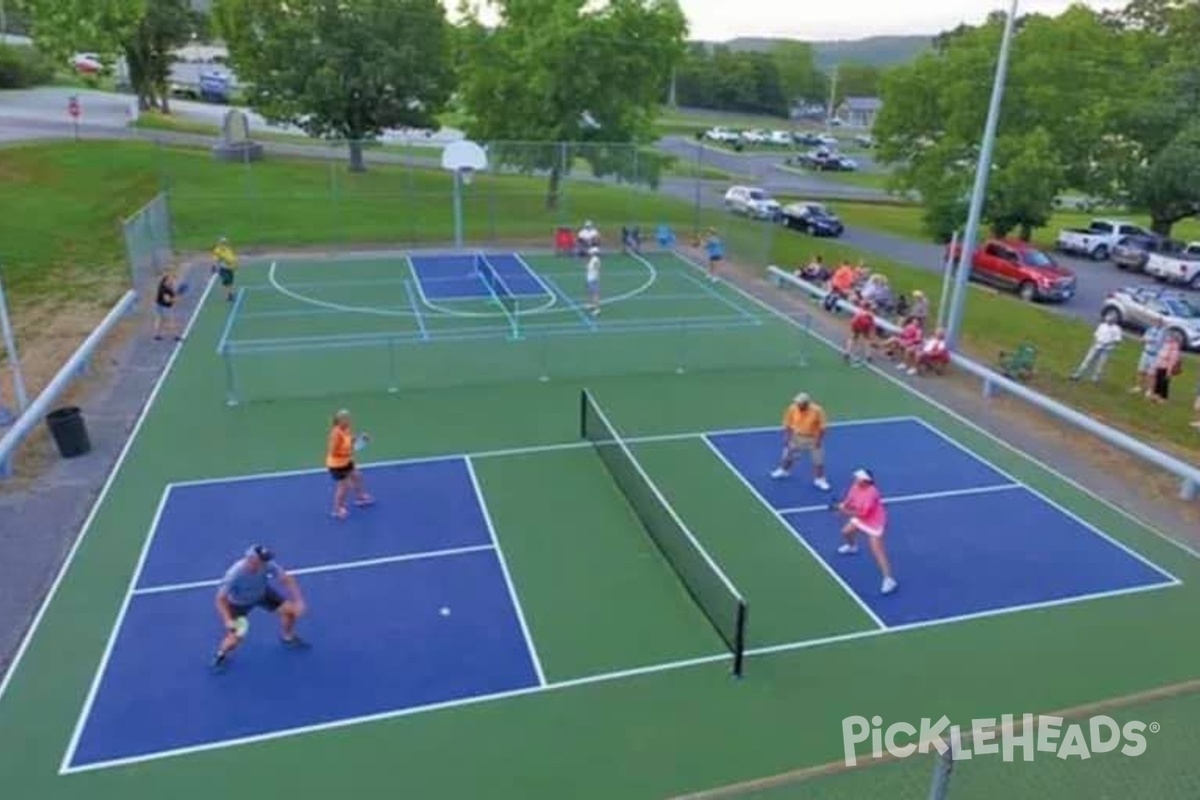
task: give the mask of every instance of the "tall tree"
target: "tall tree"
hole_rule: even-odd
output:
[[[847,97],[875,97],[879,94],[881,71],[877,66],[862,63],[848,62],[839,65],[837,69],[837,81],[835,102],[839,103]]]
[[[364,171],[363,144],[393,127],[430,127],[453,89],[449,26],[441,2],[433,0],[218,0],[216,15],[219,28],[229,46],[232,66],[249,86],[249,104],[271,122],[294,124],[313,137],[348,140],[351,170]]]
[[[557,206],[562,177],[570,172],[577,159],[588,162],[595,176],[656,183],[659,165],[657,157],[640,152],[640,145],[654,140],[654,122],[672,72],[684,53],[685,19],[675,0],[609,0],[600,4],[583,0],[496,0],[499,25],[487,27],[474,12],[469,13],[459,90],[472,118],[467,132],[477,140],[491,142],[490,158],[521,170],[548,174],[547,206]],[[582,142],[584,147],[566,147],[567,142]],[[504,142],[534,143],[507,147]]]
[[[1099,193],[1115,182],[1103,156],[1120,140],[1113,123],[1127,96],[1138,94],[1141,76],[1124,33],[1087,7],[1075,6],[1056,18],[1033,15],[1020,20],[1013,47],[984,217],[997,232],[1019,231],[1024,234],[1046,222],[1055,195],[1069,188]],[[896,165],[898,185],[936,199],[935,207],[927,208],[927,223],[932,232],[942,233],[948,206],[947,191],[951,173],[963,176],[958,182],[970,186],[984,123],[1004,19],[998,14],[981,27],[960,29],[938,39],[935,49],[908,65],[887,72],[882,82],[883,107],[875,127],[881,161]]]
[[[791,40],[782,40],[772,47],[770,54],[776,65],[779,75],[779,80],[788,103],[792,104],[798,101],[822,101],[828,93],[827,78],[816,66],[814,50],[810,43]]]
[[[39,47],[64,60],[73,52],[84,51],[97,52],[111,60],[123,57],[129,69],[129,80],[143,110],[158,107],[165,112],[169,111],[167,86],[173,50],[187,42],[204,24],[204,18],[194,11],[188,0],[22,0],[33,19],[33,33]]]

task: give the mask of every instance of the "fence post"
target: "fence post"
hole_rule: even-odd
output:
[[[12,377],[13,392],[18,414],[23,413],[29,404],[14,333],[9,315],[7,301],[3,286],[2,274],[0,274],[0,329],[2,333],[9,367]]]

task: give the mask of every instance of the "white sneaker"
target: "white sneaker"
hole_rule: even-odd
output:
[[[918,373],[917,369],[913,368],[909,368],[907,372],[908,375],[913,376],[917,375]]]
[[[881,587],[881,594],[889,594],[896,590],[898,585],[897,581],[890,577],[888,577],[883,580]]]
[[[907,368],[905,362],[901,362],[896,365],[896,369],[902,371],[906,369]]]
[[[822,491],[830,491],[830,485],[826,479],[822,477],[823,478],[816,478],[813,483],[816,488]]]
[[[843,544],[837,548],[837,553],[845,555],[857,553],[858,549],[856,545],[847,544]]]
[[[781,479],[787,477],[790,473],[782,468],[777,468],[771,472],[771,477],[774,479]]]

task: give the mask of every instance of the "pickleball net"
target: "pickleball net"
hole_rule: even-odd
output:
[[[585,389],[581,394],[580,415],[581,437],[591,442],[600,458],[650,538],[654,542],[689,594],[705,615],[733,654],[733,673],[740,677],[743,669],[747,604],[733,583],[682,520],[647,474],[590,393]]]
[[[520,333],[518,321],[519,317],[519,304],[515,295],[499,273],[484,254],[480,253],[475,255],[475,270],[486,287],[493,300],[500,306],[508,319],[514,338],[518,337]]]

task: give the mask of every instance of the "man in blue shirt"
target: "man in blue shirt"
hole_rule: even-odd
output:
[[[306,644],[294,631],[296,620],[305,613],[305,604],[297,581],[276,562],[272,552],[261,545],[254,545],[228,569],[216,593],[216,607],[227,632],[220,645],[213,661],[214,668],[222,666],[228,654],[239,646],[248,629],[247,616],[254,607],[261,607],[280,616],[283,644],[292,647],[302,647]],[[284,597],[271,584],[276,580],[283,584],[290,599]]]

